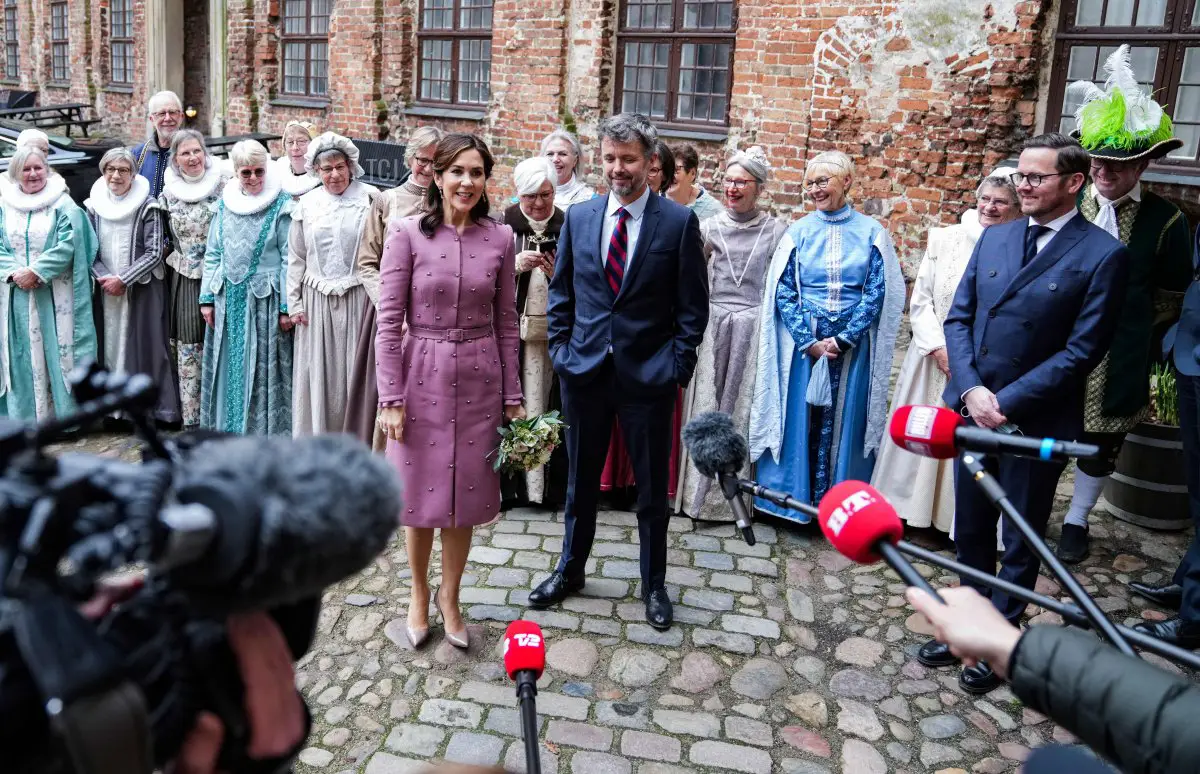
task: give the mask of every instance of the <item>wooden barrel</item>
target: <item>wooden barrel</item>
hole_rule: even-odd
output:
[[[1191,526],[1182,444],[1178,427],[1143,422],[1127,435],[1116,464],[1116,470],[1104,488],[1102,506],[1116,518],[1151,529],[1179,531]]]

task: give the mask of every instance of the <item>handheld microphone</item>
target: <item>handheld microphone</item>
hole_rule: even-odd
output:
[[[981,454],[994,453],[1010,454],[1045,460],[1066,460],[1070,458],[1095,458],[1099,453],[1098,446],[1046,438],[1034,438],[997,432],[967,425],[965,419],[958,413],[947,408],[923,405],[912,405],[899,407],[892,416],[889,429],[892,440],[901,447],[918,455],[940,459],[948,459],[956,456],[959,451],[968,450]]]
[[[541,761],[537,736],[538,726],[535,699],[537,691],[536,682],[543,674],[545,663],[545,651],[544,638],[540,627],[534,621],[518,620],[510,623],[505,634],[503,653],[505,671],[516,683],[516,691],[519,703],[527,770],[534,774],[541,774]]]
[[[942,602],[938,594],[896,547],[903,534],[903,524],[893,508],[880,493],[868,484],[858,481],[844,481],[831,487],[820,502],[818,520],[823,533],[838,552],[858,563],[869,564],[881,558],[896,572],[907,585],[917,587]]]
[[[753,546],[757,542],[752,527],[752,520],[740,496],[738,475],[745,463],[748,453],[746,441],[735,429],[730,415],[720,412],[704,412],[693,417],[682,430],[681,438],[697,470],[701,475],[718,480],[724,496],[730,504],[738,528],[747,544]]]

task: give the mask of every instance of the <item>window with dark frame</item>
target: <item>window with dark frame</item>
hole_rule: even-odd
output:
[[[50,4],[51,18],[51,81],[66,82],[70,80],[69,65],[69,14],[67,2],[53,2]]]
[[[490,98],[490,79],[493,13],[493,0],[421,0],[420,22],[418,28],[419,50],[417,100],[422,103],[471,106],[486,105]]]
[[[1182,148],[1155,162],[1161,168],[1200,167],[1200,3],[1195,0],[1064,0],[1056,40],[1046,124],[1047,131],[1071,132],[1076,128],[1074,114],[1078,106],[1067,96],[1066,85],[1075,81],[1090,80],[1102,86],[1106,77],[1103,67],[1106,60],[1123,42],[1131,45],[1130,61],[1136,78],[1164,108],[1175,124],[1175,134],[1185,143]]]
[[[663,124],[690,128],[727,126],[732,86],[732,72],[737,16],[734,0],[621,0],[617,40],[616,103],[621,111],[641,113]]]
[[[292,96],[324,98],[328,96],[329,24],[332,0],[283,0],[283,11],[281,25],[281,37],[283,69],[281,93]]]
[[[131,86],[134,81],[135,62],[134,47],[134,0],[112,0],[110,7],[110,19],[111,83]]]
[[[16,81],[20,79],[19,62],[19,36],[17,0],[4,0],[4,26],[3,31],[5,48],[4,75],[5,80]]]

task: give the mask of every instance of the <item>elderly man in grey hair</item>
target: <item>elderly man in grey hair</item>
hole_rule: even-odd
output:
[[[184,116],[181,100],[173,91],[161,91],[151,97],[148,104],[148,116],[153,128],[146,141],[132,149],[138,173],[149,181],[151,188],[151,196],[157,197],[161,194],[164,184],[165,173],[169,165],[169,152],[172,138],[177,130],[182,129]]]
[[[558,243],[547,314],[549,355],[562,384],[569,468],[562,556],[553,574],[529,595],[531,607],[544,608],[558,603],[584,586],[584,570],[595,534],[598,494],[614,417],[620,422],[636,478],[641,579],[647,621],[655,628],[668,629],[674,614],[665,588],[669,466],[675,401],[679,390],[690,382],[709,314],[707,275],[698,220],[691,211],[650,191],[646,178],[656,151],[657,133],[644,116],[625,113],[608,118],[599,125],[603,171],[609,195],[573,205],[567,212]]]

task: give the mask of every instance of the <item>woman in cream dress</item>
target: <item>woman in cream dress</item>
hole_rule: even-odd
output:
[[[966,210],[958,225],[931,229],[925,256],[920,266],[910,302],[912,337],[896,386],[891,411],[909,404],[942,405],[941,395],[947,382],[948,364],[943,326],[962,275],[984,228],[1011,220],[1021,213],[1015,189],[1009,177],[1016,169],[999,167],[981,183],[977,192],[978,210]],[[954,513],[954,459],[939,460],[918,456],[887,440],[883,443],[872,481],[894,506],[901,517],[912,527],[933,527],[951,533]]]

